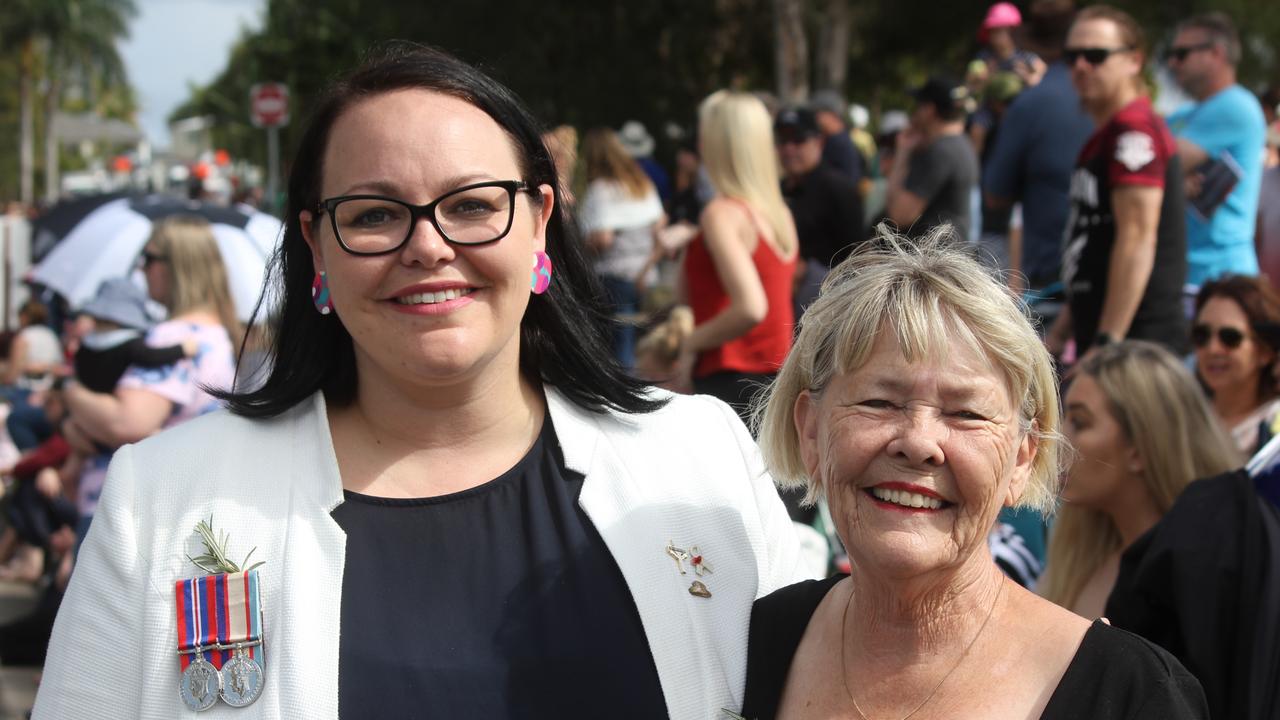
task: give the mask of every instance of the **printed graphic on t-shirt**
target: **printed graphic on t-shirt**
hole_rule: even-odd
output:
[[[1135,172],[1152,162],[1156,157],[1153,138],[1147,133],[1135,130],[1122,133],[1116,140],[1116,160],[1125,166],[1131,172]]]

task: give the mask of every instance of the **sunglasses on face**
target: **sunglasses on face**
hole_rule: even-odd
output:
[[[1225,326],[1216,328],[1216,335],[1220,344],[1227,349],[1236,349],[1241,345],[1246,337],[1245,332],[1239,329]],[[1207,346],[1215,334],[1213,327],[1205,324],[1197,324],[1192,327],[1191,334],[1191,339],[1196,348],[1202,348]]]
[[[1213,48],[1212,41],[1184,46],[1177,46],[1169,48],[1165,54],[1166,60],[1178,62],[1183,62],[1192,53]]]
[[[1073,67],[1079,58],[1083,58],[1089,65],[1096,66],[1105,62],[1111,55],[1131,51],[1132,47],[1108,48],[1089,47],[1091,48],[1066,48],[1063,52],[1063,58],[1069,67]]]
[[[168,259],[164,256],[155,254],[148,251],[145,251],[140,255],[142,268],[146,268],[159,262],[163,262]]]

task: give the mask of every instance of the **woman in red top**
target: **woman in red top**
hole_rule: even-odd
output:
[[[681,363],[677,367],[691,380],[695,392],[713,395],[731,404],[746,419],[748,403],[757,389],[773,378],[790,348],[794,322],[792,299],[798,243],[793,219],[781,194],[769,113],[758,99],[747,93],[720,91],[705,99],[699,109],[699,133],[701,153],[716,195],[700,216],[700,233],[686,250],[683,279],[685,296],[694,314],[695,328],[682,347]]]

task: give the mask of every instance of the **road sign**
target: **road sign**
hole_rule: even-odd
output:
[[[257,127],[271,128],[287,125],[289,120],[288,86],[280,83],[260,83],[252,86],[250,91],[251,109],[251,121]]]

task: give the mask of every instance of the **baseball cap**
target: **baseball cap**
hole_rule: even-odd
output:
[[[923,85],[911,91],[911,95],[917,102],[930,104],[934,105],[940,115],[946,117],[955,115],[957,110],[967,109],[971,97],[968,88],[963,84],[941,76],[932,76]]]
[[[780,111],[776,118],[774,126],[775,136],[779,139],[795,139],[802,140],[822,134],[817,124],[815,111],[801,107],[788,107]]]

